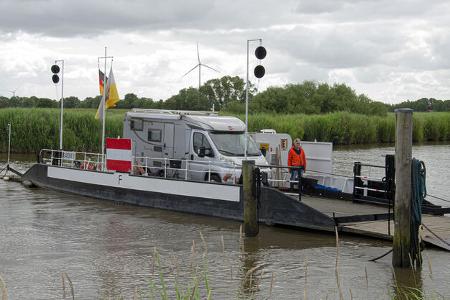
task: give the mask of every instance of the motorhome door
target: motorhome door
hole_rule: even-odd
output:
[[[210,169],[210,162],[214,156],[214,152],[212,148],[211,143],[207,135],[203,131],[193,130],[191,140],[191,161],[189,164],[189,178],[193,180],[197,180],[202,181],[207,179],[208,173]]]
[[[175,127],[173,123],[164,123],[164,134],[163,139],[164,143],[163,147],[164,147],[163,151],[164,155],[167,159],[172,159],[174,156],[174,142],[175,134],[174,127]]]

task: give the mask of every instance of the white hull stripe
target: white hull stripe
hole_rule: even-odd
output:
[[[121,188],[150,192],[154,192],[175,195],[187,196],[211,199],[215,199],[236,202],[240,202],[240,186],[214,184],[210,184],[199,182],[195,182],[172,180],[167,180],[158,178],[131,176],[126,173],[104,173],[62,168],[56,167],[48,166],[48,170],[47,177],[82,183]]]
[[[110,148],[106,149],[106,159],[127,161],[131,161],[132,156],[132,152],[131,150],[121,149],[113,149]]]

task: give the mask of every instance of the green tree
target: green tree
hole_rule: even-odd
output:
[[[191,87],[189,88],[180,90],[178,94],[171,97],[164,102],[163,108],[167,109],[182,110],[210,110],[208,98],[203,94],[199,93],[198,89]]]
[[[97,109],[100,103],[102,97],[103,96],[99,95],[95,97],[94,98],[90,97],[85,98],[83,101],[80,101],[79,108],[95,108]]]
[[[33,100],[34,104],[35,107],[46,108],[55,108],[60,106],[58,101],[46,98],[38,98],[33,96],[33,97],[30,98]]]
[[[76,97],[72,96],[68,96],[70,97],[64,98],[64,107],[67,108],[75,108],[79,107],[81,101]]]
[[[200,93],[204,95],[207,99],[211,109],[214,103],[214,109],[219,110],[228,104],[228,103],[236,101],[245,101],[245,83],[243,79],[237,76],[232,77],[230,76],[223,76],[222,78],[218,78],[209,80],[203,85],[200,88]],[[255,91],[255,89],[252,85],[249,93],[251,98]]]

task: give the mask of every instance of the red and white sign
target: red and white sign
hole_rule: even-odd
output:
[[[132,143],[131,139],[121,138],[106,138],[106,166],[108,170],[123,172],[129,172],[132,167]]]

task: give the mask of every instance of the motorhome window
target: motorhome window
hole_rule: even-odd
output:
[[[217,149],[221,154],[228,156],[245,156],[245,133],[241,132],[210,132],[209,134]],[[252,138],[248,135],[247,150],[247,154],[250,156],[259,156],[260,154],[258,147]]]
[[[212,154],[212,150],[209,142],[204,134],[197,132],[195,132],[193,136],[193,147],[194,152],[198,154],[199,152],[200,147],[204,147],[206,151]]]
[[[161,130],[157,129],[149,129],[148,132],[148,141],[155,142],[161,142]]]
[[[132,119],[131,121],[130,119],[130,129],[133,130],[138,131],[142,131],[143,129],[143,120],[136,119]]]

